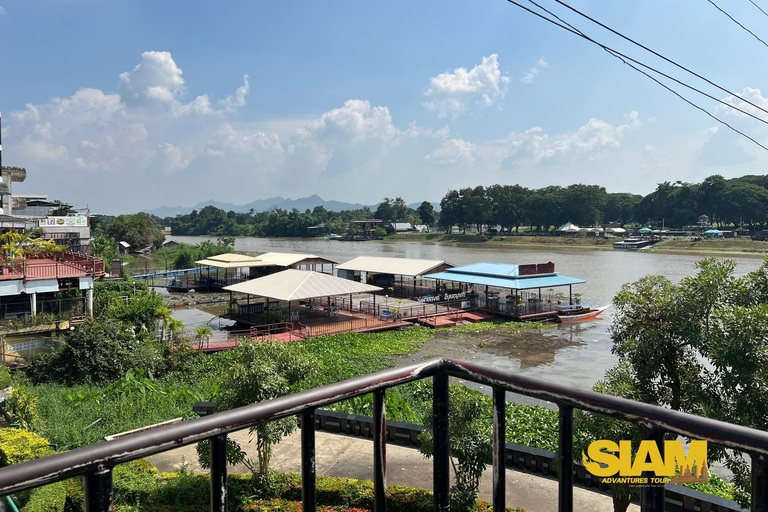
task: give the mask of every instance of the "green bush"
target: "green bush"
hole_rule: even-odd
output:
[[[136,334],[133,326],[124,322],[91,320],[74,330],[66,333],[62,344],[56,347],[52,352],[40,355],[29,368],[28,375],[36,382],[58,382],[70,386],[83,383],[109,382],[120,378],[129,368],[141,368],[150,371],[160,364],[158,349],[154,344],[147,342]]]
[[[4,389],[11,386],[11,378],[9,370],[6,366],[0,366],[0,389]]]
[[[147,504],[151,503],[151,498],[158,486],[158,471],[153,465],[142,459],[115,466],[114,470],[113,480],[114,499],[116,503],[134,505]]]
[[[37,488],[31,491],[28,502],[23,506],[23,512],[64,512],[67,498],[67,489],[64,482],[57,482],[41,487]]]
[[[48,440],[32,432],[20,429],[12,428],[2,428],[0,431],[0,467],[3,467],[43,457],[53,453]]]

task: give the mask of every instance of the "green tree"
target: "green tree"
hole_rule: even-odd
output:
[[[437,215],[433,206],[430,202],[424,200],[417,209],[418,215],[422,223],[430,227],[436,225]]]
[[[133,326],[119,321],[106,321],[92,320],[66,333],[60,343],[50,353],[40,354],[29,368],[28,374],[36,382],[58,382],[70,386],[83,383],[97,383],[108,382],[119,379],[129,368],[151,370],[159,363],[159,354],[156,347],[140,338],[135,334]]]
[[[115,240],[127,242],[134,249],[139,249],[148,248],[155,249],[160,247],[164,239],[162,231],[158,229],[155,217],[143,212],[131,215],[121,215],[116,218],[107,229],[107,234]]]
[[[315,374],[318,364],[316,360],[302,352],[292,344],[287,344],[261,341],[244,343],[233,351],[230,367],[223,380],[227,385],[222,387],[218,401],[222,409],[230,409],[273,399],[299,390],[305,380],[310,378]],[[280,442],[284,436],[289,434],[297,428],[296,417],[289,417],[257,425],[250,430],[256,436],[257,461],[252,466],[258,474],[267,475],[273,445]]]
[[[108,261],[119,258],[118,242],[106,235],[98,235],[91,240],[90,245],[91,255],[95,257],[101,258],[108,262]]]
[[[618,223],[621,227],[635,219],[635,214],[637,207],[643,196],[627,193],[612,193],[607,194],[602,214],[602,221],[610,223]]]
[[[441,201],[440,205],[441,209],[439,219],[439,225],[445,229],[450,234],[454,225],[464,225],[464,211],[461,204],[459,192],[454,190],[449,190]]]
[[[601,439],[607,439],[616,442],[623,440],[631,441],[633,447],[637,447],[642,438],[640,430],[636,425],[630,422],[609,417],[605,415],[576,410],[574,414],[574,423],[579,434],[575,438],[575,453],[579,454],[586,453],[588,447],[591,442]],[[597,382],[591,390],[601,393],[637,401],[641,401],[642,397],[635,385],[635,381],[629,364],[622,363],[607,371],[604,380]],[[612,483],[611,490],[614,508],[614,512],[625,512],[633,500],[639,499],[639,488],[627,484]]]
[[[208,325],[202,326],[195,329],[195,337],[198,342],[198,348],[202,349],[206,342],[209,341],[213,333],[212,327]]]
[[[492,456],[493,445],[492,438],[492,423],[488,415],[478,414],[478,411],[486,411],[491,409],[491,402],[489,398],[462,385],[452,384],[450,388],[449,413],[449,443],[451,460],[457,482],[451,489],[451,508],[459,512],[468,511],[473,508],[478,496],[480,478]],[[434,444],[431,430],[426,430],[419,436],[420,444],[419,448],[426,457],[432,457],[434,453]],[[432,415],[424,415],[423,422],[428,427],[432,428]]]

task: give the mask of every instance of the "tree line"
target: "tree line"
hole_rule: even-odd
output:
[[[368,207],[337,212],[320,206],[303,211],[274,208],[263,212],[243,212],[227,211],[211,206],[173,217],[158,218],[145,213],[114,217],[97,215],[92,222],[93,232],[107,234],[114,240],[126,240],[133,245],[160,245],[163,239],[156,229],[170,225],[174,235],[210,236],[309,237],[327,233],[344,233],[350,221],[375,218],[386,221],[439,227],[449,232],[456,226],[461,230],[499,226],[504,233],[524,229],[543,233],[568,222],[584,227],[606,224],[683,228],[696,225],[701,215],[707,215],[711,223],[720,227],[747,227],[751,229],[762,229],[768,219],[768,175],[752,175],[729,179],[714,174],[700,183],[667,182],[659,183],[654,191],[644,196],[632,193],[609,193],[603,186],[579,184],[534,189],[516,185],[477,186],[448,191],[440,202],[439,212],[429,201],[424,201],[416,208],[412,208],[400,197],[386,198],[373,209]]]

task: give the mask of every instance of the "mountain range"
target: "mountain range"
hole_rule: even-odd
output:
[[[170,207],[164,206],[150,210],[144,211],[160,218],[171,217],[182,214],[188,214],[195,210],[199,211],[206,206],[212,206],[227,211],[233,211],[244,214],[252,209],[256,212],[263,212],[275,207],[289,211],[295,208],[302,212],[308,209],[312,210],[317,206],[322,206],[327,210],[332,211],[355,210],[366,207],[360,203],[350,203],[331,200],[327,201],[315,194],[308,197],[295,199],[276,197],[257,200],[243,205],[239,205],[211,200],[200,202],[193,207],[181,206]],[[408,206],[415,209],[422,203],[415,203]],[[372,211],[376,211],[377,205],[367,205]],[[436,210],[440,210],[439,203],[432,203]]]

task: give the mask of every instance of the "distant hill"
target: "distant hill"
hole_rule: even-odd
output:
[[[181,214],[188,214],[195,210],[199,211],[206,206],[213,206],[226,211],[247,212],[252,209],[256,212],[262,212],[274,207],[289,210],[295,208],[302,212],[308,209],[312,210],[317,206],[321,206],[330,211],[356,210],[365,206],[358,203],[349,203],[331,200],[327,202],[316,194],[305,198],[293,199],[278,197],[260,199],[244,205],[238,205],[210,200],[203,202],[191,207],[181,206],[170,207],[164,206],[151,210],[145,210],[145,212],[161,218],[172,217]]]

